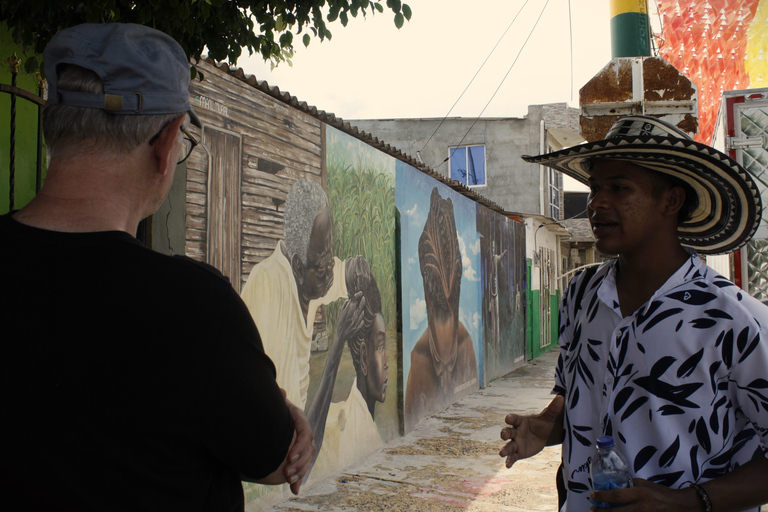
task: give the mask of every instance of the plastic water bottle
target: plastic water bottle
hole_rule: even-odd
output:
[[[597,450],[590,467],[593,488],[595,491],[604,490],[609,490],[632,487],[632,479],[627,464],[615,450],[614,439],[610,436],[603,436],[598,439],[596,444]],[[602,508],[621,506],[623,504],[617,503],[598,502],[590,499],[593,505]]]

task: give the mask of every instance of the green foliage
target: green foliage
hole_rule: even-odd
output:
[[[396,317],[395,198],[394,177],[354,152],[335,149],[328,153],[328,174],[327,191],[333,219],[333,254],[342,259],[362,254],[368,262],[381,294],[383,315],[389,332],[396,329]],[[338,301],[328,306],[328,335],[332,335],[342,302]]]
[[[311,41],[310,33],[321,40],[330,39],[332,35],[326,24],[339,19],[345,27],[350,17],[385,11],[379,0],[307,0],[266,2],[258,0],[37,0],[28,3],[17,0],[0,0],[0,19],[6,22],[16,42],[41,54],[49,40],[61,29],[82,23],[99,23],[118,22],[143,24],[165,32],[177,40],[192,59],[199,60],[205,47],[210,58],[235,64],[245,47],[250,54],[258,53],[275,64],[286,61],[292,55],[294,35],[307,30],[301,41],[306,47]],[[411,8],[397,0],[387,0],[387,7],[393,12],[395,25],[400,29],[404,19],[411,19]],[[40,63],[32,59],[32,70]]]

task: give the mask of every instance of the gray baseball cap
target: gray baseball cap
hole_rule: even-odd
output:
[[[113,23],[109,24],[81,24],[58,32],[48,44],[44,52],[44,66],[49,89],[48,98],[49,104],[56,104],[103,109],[109,113],[123,115],[188,113],[192,124],[202,128],[201,122],[189,103],[189,89],[190,75],[189,62],[182,48],[173,38],[162,32],[142,25]],[[61,64],[73,64],[95,72],[102,79],[104,94],[62,90],[57,87],[57,70]]]

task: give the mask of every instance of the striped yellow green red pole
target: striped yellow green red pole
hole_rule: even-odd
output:
[[[651,56],[650,49],[650,28],[646,0],[610,0],[612,53],[612,58],[629,57],[638,57]]]

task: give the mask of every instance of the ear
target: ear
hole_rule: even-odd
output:
[[[303,283],[304,265],[301,260],[298,254],[294,254],[291,258],[291,266],[294,277],[297,285],[301,285]]]
[[[674,186],[667,191],[667,200],[665,206],[665,214],[677,216],[680,210],[684,205],[686,197],[686,192],[682,187]]]
[[[362,342],[360,346],[360,368],[363,375],[368,376],[368,353],[367,346],[366,342]]]
[[[186,117],[186,113],[170,123],[163,129],[154,145],[155,155],[158,161],[158,173],[164,175],[176,168],[176,155],[173,150],[176,146],[176,142],[180,133],[180,129]]]

